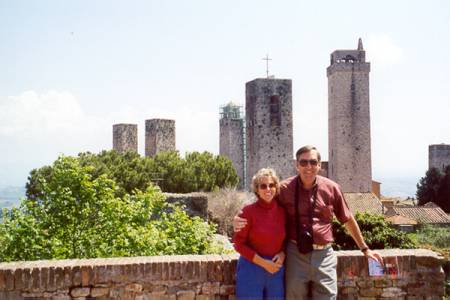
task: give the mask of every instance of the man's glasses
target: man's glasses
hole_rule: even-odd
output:
[[[267,184],[263,183],[258,185],[259,189],[263,189],[264,190],[268,188],[272,189],[276,188],[276,184],[274,183]]]
[[[305,167],[309,164],[314,167],[318,165],[319,161],[315,159],[305,160],[307,159],[302,159],[297,162],[301,165],[299,166]]]

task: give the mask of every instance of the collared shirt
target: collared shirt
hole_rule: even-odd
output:
[[[247,225],[241,230],[235,233],[233,239],[235,250],[250,261],[253,261],[254,255],[258,254],[261,256],[273,256],[281,251],[284,247],[284,243],[286,235],[286,229],[285,222],[286,218],[285,211],[277,202],[274,198],[269,204],[260,198],[254,203],[244,207],[240,216],[247,219]]]
[[[342,192],[338,184],[327,178],[317,175],[316,182],[313,188],[309,190],[304,189],[299,181],[299,213],[300,223],[306,227],[311,225],[310,216],[310,212],[312,208],[313,197],[316,189],[317,191],[317,197],[313,216],[312,227],[314,244],[323,245],[334,241],[332,227],[332,221],[334,214],[340,223],[346,223],[352,215],[345,200]],[[279,201],[280,205],[285,208],[287,215],[287,239],[296,241],[297,239],[295,216],[295,192],[297,175],[281,182]]]

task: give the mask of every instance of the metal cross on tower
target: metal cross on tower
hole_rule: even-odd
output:
[[[269,58],[268,54],[266,54],[266,57],[261,60],[265,60],[266,62],[266,73],[268,79],[269,77],[269,60],[273,60]]]

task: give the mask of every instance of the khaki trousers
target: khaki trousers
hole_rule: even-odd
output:
[[[321,250],[314,250],[307,254],[302,254],[297,250],[297,245],[292,242],[288,241],[286,261],[286,299],[290,300],[307,299],[309,281],[312,281],[312,299],[316,300],[329,299],[336,299],[337,295],[337,273],[336,275],[337,259],[332,247]]]

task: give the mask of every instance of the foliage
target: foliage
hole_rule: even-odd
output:
[[[94,166],[88,164],[82,165],[79,158],[67,157],[59,157],[50,168],[51,172],[45,173],[35,172],[34,188],[39,186],[39,193],[23,200],[19,209],[14,208],[3,215],[3,220],[0,224],[0,261],[46,259],[81,258],[172,254],[198,254],[211,253],[212,237],[216,227],[206,223],[199,218],[189,218],[180,206],[166,203],[164,197],[159,188],[150,183],[145,191],[136,190],[133,194],[125,194],[122,198],[116,195],[116,183],[104,174],[94,177]]]
[[[187,153],[184,159],[175,151],[158,153],[155,157],[140,157],[136,152],[128,152],[121,154],[113,150],[111,151],[103,151],[98,154],[87,153],[80,153],[77,158],[81,166],[91,167],[87,171],[94,180],[103,175],[117,183],[114,192],[116,196],[122,197],[126,194],[131,194],[136,190],[144,191],[153,184],[157,184],[163,192],[184,193],[199,191],[213,191],[225,187],[233,187],[237,185],[239,178],[230,160],[221,156],[215,156],[207,152],[201,153],[197,152]],[[31,171],[26,186],[26,194],[29,199],[38,199],[43,193],[42,184],[38,178],[46,179],[52,177],[53,169],[49,165]]]
[[[434,247],[443,249],[450,248],[450,227],[442,227],[429,225],[425,225],[420,228],[417,232],[417,239],[418,243],[425,245],[429,245]]]
[[[218,233],[229,237],[233,237],[233,228],[232,223],[234,216],[238,214],[241,209],[242,209],[243,205],[248,203],[254,198],[254,194],[246,192],[237,191],[234,189],[226,188],[218,191],[212,192],[208,195],[208,208],[212,221],[218,225]]]
[[[366,213],[356,213],[355,218],[360,228],[365,241],[370,248],[374,249],[397,248],[415,248],[416,246],[413,240],[409,238],[406,234],[393,228],[390,223],[386,221],[382,215],[377,215]],[[351,236],[347,234],[345,227],[335,220],[333,222],[333,231],[335,239],[335,243],[336,249],[345,250],[358,249]]]
[[[450,201],[447,200],[450,199],[450,166],[447,166],[442,174],[437,168],[432,168],[427,171],[425,177],[422,177],[417,185],[417,190],[416,195],[419,202],[419,205],[423,205],[429,202],[433,202],[442,208],[446,213],[450,213]]]

